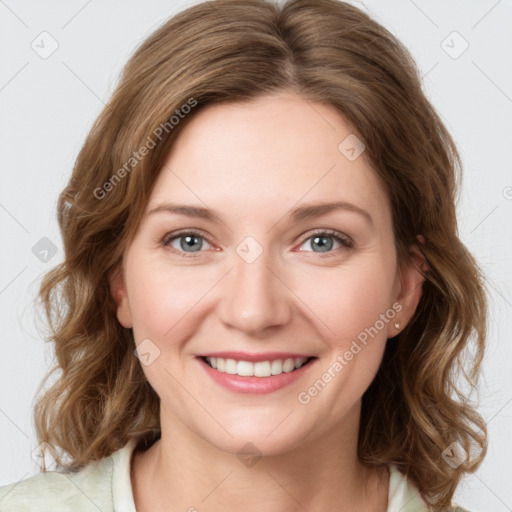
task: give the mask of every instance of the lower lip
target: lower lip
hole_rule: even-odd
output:
[[[291,372],[284,372],[280,374],[267,377],[246,377],[235,374],[230,374],[218,371],[207,364],[202,358],[198,358],[200,363],[210,377],[217,383],[231,391],[239,393],[267,394],[278,390],[298,380],[314,363],[316,359],[312,359],[308,363],[297,369]]]

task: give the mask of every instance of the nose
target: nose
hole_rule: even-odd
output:
[[[264,251],[253,261],[246,259],[238,254],[234,254],[233,261],[234,267],[224,280],[221,303],[219,307],[219,313],[222,321],[227,325],[253,336],[260,334],[269,328],[286,325],[290,320],[292,312],[292,302],[293,293],[286,287],[284,275],[271,260],[270,251]]]

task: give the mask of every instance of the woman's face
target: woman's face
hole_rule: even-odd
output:
[[[184,429],[218,448],[235,453],[249,441],[263,454],[281,453],[341,431],[356,436],[361,398],[378,370],[388,337],[397,335],[396,321],[403,327],[411,317],[421,293],[421,275],[409,266],[398,273],[390,207],[385,193],[349,128],[334,109],[282,92],[245,103],[211,106],[195,115],[177,139],[159,175],[138,232],[123,258],[123,276],[114,285],[120,323],[132,328],[143,370],[161,400],[162,429]]]

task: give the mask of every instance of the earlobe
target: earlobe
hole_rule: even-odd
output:
[[[399,276],[401,288],[396,301],[402,305],[399,324],[401,330],[406,326],[414,315],[422,295],[423,290],[422,286],[425,279],[424,273],[428,272],[428,262],[416,244],[409,247],[410,258],[408,262],[402,265]],[[418,239],[423,244],[424,238],[419,234]]]
[[[116,313],[118,320],[124,328],[131,328],[133,327],[126,286],[122,270],[118,270],[110,280],[110,287],[111,293],[116,305]]]

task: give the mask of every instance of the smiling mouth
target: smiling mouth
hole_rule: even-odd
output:
[[[269,377],[286,373],[291,373],[308,364],[317,357],[302,357],[270,360],[254,362],[227,358],[215,357],[206,357],[202,356],[201,359],[209,366],[219,372],[246,377]]]

